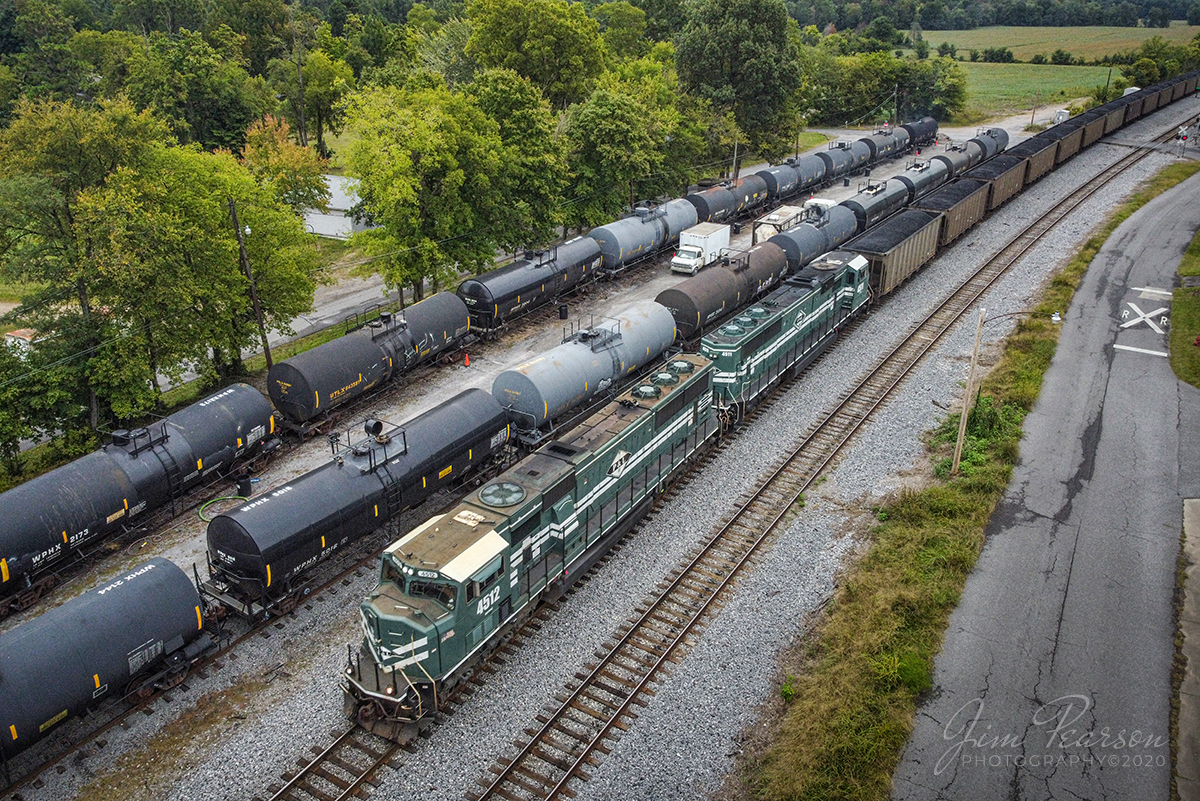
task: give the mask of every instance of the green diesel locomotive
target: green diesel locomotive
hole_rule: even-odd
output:
[[[714,403],[725,425],[736,422],[747,409],[753,407],[783,376],[800,372],[833,342],[843,324],[864,310],[868,302],[869,265],[866,259],[854,253],[835,251],[821,256],[784,281],[781,287],[728,323],[702,339],[699,353],[714,363]]]
[[[562,438],[548,443],[443,515],[436,516],[391,545],[383,555],[379,584],[359,608],[364,639],[357,653],[352,652],[342,680],[347,715],[375,733],[402,742],[414,736],[447,691],[513,626],[527,616],[541,599],[553,599],[580,576],[651,508],[654,498],[717,433],[719,425],[713,411],[713,367],[708,359],[687,353],[668,360],[660,371],[620,396]]]

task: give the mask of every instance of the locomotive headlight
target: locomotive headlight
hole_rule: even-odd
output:
[[[385,688],[385,693],[388,695],[393,695],[394,691],[393,687],[389,686]]]

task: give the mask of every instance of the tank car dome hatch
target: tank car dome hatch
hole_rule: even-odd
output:
[[[660,397],[662,393],[661,388],[652,384],[644,384],[633,389],[630,393],[632,397],[640,399],[654,399]]]
[[[673,373],[664,371],[656,373],[652,378],[652,383],[660,386],[673,385],[678,383],[679,379],[677,375]]]
[[[694,372],[694,366],[691,362],[683,360],[674,360],[668,364],[667,369],[673,373],[685,375]]]
[[[479,499],[485,504],[492,507],[501,508],[515,505],[524,501],[527,495],[525,489],[516,483],[508,482],[497,482],[484,487],[479,493]]]

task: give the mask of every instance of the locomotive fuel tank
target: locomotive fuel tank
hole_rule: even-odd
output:
[[[180,678],[192,661],[209,643],[196,643],[205,628],[201,601],[191,577],[168,560],[156,557],[4,634],[0,657],[0,752],[6,759],[39,741],[61,723],[79,715],[103,699],[123,696],[146,675],[168,685],[170,677]]]
[[[519,428],[532,431],[565,411],[585,402],[663,352],[675,339],[675,323],[669,311],[657,303],[643,300],[617,315],[616,319],[578,332],[569,341],[531,360],[499,374],[493,382],[492,394],[510,413]]]

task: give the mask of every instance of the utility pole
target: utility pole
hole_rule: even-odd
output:
[[[273,363],[266,330],[257,294],[256,285],[253,278],[245,246],[242,229],[239,223],[233,198],[230,196],[228,204],[230,209],[232,221],[239,246],[240,259],[243,270],[249,282],[252,305],[260,332],[267,368],[271,368]]]
[[[739,141],[735,139],[735,146],[733,158],[733,163],[731,172],[733,181],[736,181],[738,177],[738,151]]]
[[[968,418],[972,403],[972,390],[977,362],[982,330],[986,314],[986,308],[981,308],[975,336],[974,345],[966,389],[964,396],[959,428],[952,465],[951,475],[957,474],[960,462]]]
[[[1035,101],[1033,107],[1031,111],[1031,117],[1030,126],[1032,127],[1035,123],[1034,119],[1039,103],[1039,92],[1035,89]]]

